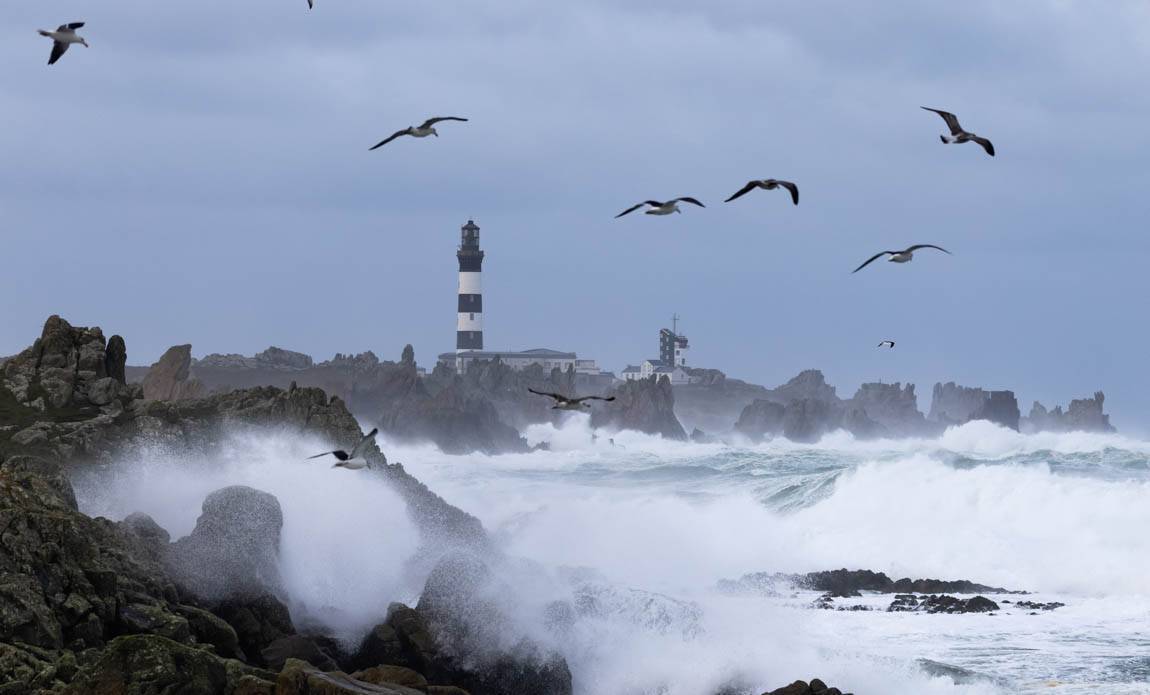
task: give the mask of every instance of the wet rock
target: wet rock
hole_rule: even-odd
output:
[[[980,595],[967,599],[960,599],[956,597],[947,595],[933,595],[919,596],[911,594],[897,594],[888,608],[889,612],[915,612],[938,613],[977,613],[997,611],[999,607],[995,602]]]
[[[1051,611],[1065,606],[1065,604],[1060,602],[1050,602],[1046,603],[1027,601],[1020,601],[1013,604],[1017,607],[1030,610],[1040,611]]]
[[[384,665],[370,668],[353,673],[351,677],[364,682],[381,685],[400,685],[424,693],[428,692],[428,681],[423,675],[411,669],[399,666]]]
[[[450,678],[449,672],[436,668],[439,648],[431,633],[426,621],[416,610],[397,603],[390,606],[386,620],[375,627],[366,635],[352,661],[355,668],[366,669],[380,665],[392,665],[405,667],[435,678]]]
[[[166,530],[161,527],[147,514],[136,512],[125,518],[119,525],[126,538],[133,540],[138,555],[146,557],[154,562],[163,562],[170,540],[170,536]]]
[[[1071,431],[1116,432],[1115,428],[1110,423],[1109,416],[1103,412],[1105,397],[1103,392],[1097,391],[1091,399],[1073,399],[1065,413],[1060,405],[1049,411],[1040,403],[1035,401],[1028,416],[1021,424],[1022,431],[1029,433],[1044,431],[1053,431],[1060,432]]]
[[[784,417],[786,412],[786,406],[777,402],[760,399],[756,399],[744,408],[734,426],[735,431],[745,436],[753,442],[759,442],[782,434]]]
[[[974,420],[987,420],[1012,429],[1019,430],[1020,415],[1015,395],[1010,391],[988,391],[981,388],[963,387],[952,382],[935,384],[932,393],[932,402],[929,419],[944,425],[959,425]]]
[[[344,673],[338,671],[329,673],[321,671],[303,661],[290,658],[276,680],[276,695],[423,695],[420,691],[400,685],[384,684],[373,684],[358,680]]]
[[[168,550],[166,565],[172,577],[183,587],[202,600],[217,601],[233,597],[251,597],[279,589],[278,552],[283,516],[278,500],[272,495],[246,486],[231,486],[212,492],[203,502],[203,511],[192,533],[172,544]]]
[[[117,626],[120,632],[127,634],[152,634],[183,643],[188,642],[191,636],[190,628],[187,620],[160,606],[143,604],[131,604],[119,608],[117,612]]]
[[[816,678],[809,683],[800,680],[796,681],[789,685],[775,690],[769,691],[762,695],[843,695],[841,691],[837,688],[829,687],[822,681]]]
[[[322,671],[334,671],[339,669],[335,659],[318,647],[315,641],[300,635],[291,635],[275,640],[262,650],[261,654],[264,665],[275,672],[281,670],[289,659],[296,659],[306,662]]]
[[[228,600],[214,607],[213,612],[227,622],[236,633],[240,648],[256,665],[263,665],[262,650],[277,640],[297,633],[286,606],[273,596],[266,594],[250,599],[234,599]]]
[[[104,519],[92,519],[76,511],[71,488],[51,462],[15,457],[0,466],[0,596],[0,640],[55,650],[65,647],[98,647],[120,627],[119,607],[138,605],[158,616],[166,610],[176,593],[158,566],[132,554],[133,544],[123,536],[117,525]]]
[[[204,609],[187,605],[180,605],[175,608],[175,612],[186,620],[192,635],[198,643],[211,645],[217,654],[223,657],[246,660],[245,655],[239,645],[239,639],[237,633],[227,621]]]
[[[591,427],[596,428],[605,428],[617,430],[632,430],[661,436],[667,439],[686,441],[687,435],[674,413],[674,394],[670,381],[653,376],[646,379],[627,381],[611,390],[608,395],[616,397],[614,401],[605,403],[591,412]]]
[[[79,695],[131,693],[149,694],[176,693],[183,695],[218,695],[225,692],[228,682],[228,674],[224,661],[208,652],[181,644],[155,635],[134,635],[115,638],[101,653],[94,663],[81,669],[73,681],[64,691],[65,695]]]

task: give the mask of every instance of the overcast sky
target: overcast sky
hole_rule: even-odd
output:
[[[1149,429],[1150,247],[1150,4],[1142,0],[970,0],[962,4],[916,0],[618,0],[403,3],[357,0],[266,0],[58,2],[6,3],[0,11],[0,355],[28,346],[50,313],[125,336],[131,364],[149,364],[169,345],[191,341],[194,354],[258,351],[272,344],[324,357],[369,349],[394,360],[409,341],[422,365],[454,346],[458,228],[472,217],[483,228],[486,347],[567,349],[617,370],[657,352],[657,333],[677,311],[692,345],[689,362],[770,386],[815,366],[848,397],[863,380],[914,381],[925,412],[935,380],[1016,390],[1025,413],[1036,398],[1050,405],[1104,389],[1119,427]],[[998,156],[938,142],[945,124],[920,104],[955,111],[965,127],[993,139]],[[45,66],[51,44],[35,31],[80,19],[91,48],[73,47],[56,66]],[[693,194],[708,204],[671,217],[612,216],[637,201]],[[378,139],[430,115],[462,115],[471,122],[442,124],[439,139],[402,139],[369,154]],[[849,271],[877,251],[925,242],[946,246],[955,256],[927,252],[908,265],[877,263],[854,276]],[[803,193],[797,208],[778,190],[721,203],[751,177],[794,179]],[[874,348],[887,337],[899,343],[892,352]]]

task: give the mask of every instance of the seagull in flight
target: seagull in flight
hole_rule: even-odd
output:
[[[893,349],[895,345],[895,341],[891,340],[884,340],[879,343],[877,347],[887,347],[885,348]]]
[[[438,133],[434,125],[443,121],[453,121],[468,122],[467,118],[450,116],[446,117],[433,117],[428,119],[418,126],[411,126],[396,132],[369,149],[374,150],[385,145],[399,137],[407,135],[418,138],[423,138],[433,135],[438,137]]]
[[[680,197],[664,202],[648,200],[635,205],[627,209],[615,216],[615,218],[619,218],[632,212],[644,206],[650,206],[651,209],[645,211],[646,214],[653,215],[668,215],[674,213],[682,213],[677,204],[683,202],[690,203],[702,207],[706,206],[696,199],[691,197]]]
[[[930,244],[917,244],[903,250],[897,251],[885,251],[877,253],[855,269],[852,273],[856,273],[874,261],[885,255],[890,255],[888,261],[898,263],[906,263],[912,261],[914,252],[920,249],[927,248],[932,248],[954,255],[942,247]]]
[[[741,189],[728,198],[723,202],[730,202],[757,188],[765,190],[774,190],[781,187],[784,188],[790,192],[794,205],[798,205],[799,199],[799,194],[798,187],[794,183],[787,181],[772,179],[765,179],[763,180],[753,180],[749,182]]]
[[[353,449],[350,454],[343,450],[335,450],[308,457],[309,460],[329,455],[333,455],[338,460],[332,467],[341,467],[350,470],[359,470],[365,468],[371,468],[371,463],[361,456],[361,454],[366,444],[378,434],[378,428],[374,428],[360,440]]]
[[[922,109],[939,114],[945,121],[950,131],[951,136],[940,135],[941,141],[945,144],[959,144],[969,142],[974,142],[978,144],[991,156],[995,156],[995,151],[992,143],[987,139],[965,130],[961,126],[956,116],[952,113],[923,106]]]
[[[590,400],[615,401],[615,396],[606,397],[596,396],[572,397],[567,397],[557,393],[543,392],[528,388],[528,391],[534,394],[548,397],[554,400],[555,402],[551,409],[555,409],[571,411],[580,411],[584,408],[590,408],[590,405],[584,402]]]
[[[54,40],[53,46],[48,65],[53,65],[63,56],[71,44],[77,43],[89,47],[85,39],[76,34],[75,30],[84,26],[86,22],[74,22],[59,26],[56,31],[37,30],[40,35]]]

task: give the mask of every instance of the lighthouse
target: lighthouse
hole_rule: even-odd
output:
[[[456,351],[457,357],[457,368],[462,371],[463,364],[462,353],[483,350],[481,270],[484,254],[479,245],[479,228],[471,219],[461,229],[461,243],[457,253],[459,269],[457,329]]]

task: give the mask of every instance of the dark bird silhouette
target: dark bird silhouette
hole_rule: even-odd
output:
[[[794,205],[798,205],[799,201],[799,194],[798,187],[794,183],[787,181],[772,179],[766,179],[762,180],[753,180],[749,182],[742,188],[723,202],[730,202],[757,188],[765,190],[774,190],[781,187],[789,191]]]
[[[952,113],[923,106],[922,109],[939,114],[945,121],[950,131],[951,136],[940,135],[941,141],[945,144],[960,144],[968,142],[974,142],[978,144],[991,156],[995,156],[995,150],[992,143],[987,139],[965,130],[961,126],[956,116]]]
[[[590,400],[615,401],[615,396],[606,397],[596,396],[568,397],[560,394],[548,392],[543,392],[528,388],[528,391],[534,394],[549,397],[555,401],[552,409],[575,411],[591,407],[584,402]]]

